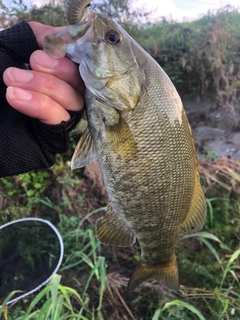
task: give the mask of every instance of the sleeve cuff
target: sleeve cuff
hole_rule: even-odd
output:
[[[35,51],[39,49],[39,47],[37,43],[36,38],[29,24],[24,20],[23,20],[13,26],[2,31],[1,30],[0,41],[1,50],[5,50],[10,54],[8,55],[13,55],[18,62],[24,63],[28,63],[31,54]]]
[[[67,151],[69,147],[69,140],[68,133],[75,128],[77,124],[80,120],[85,110],[83,110],[77,112],[69,111],[71,118],[67,121],[62,121],[62,123],[55,125],[50,125],[43,123],[38,120],[38,126],[34,128],[34,132],[36,129],[35,137],[38,136],[39,144],[47,159],[48,154],[53,153],[51,154],[63,153]]]

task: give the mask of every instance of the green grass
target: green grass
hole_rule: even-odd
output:
[[[176,294],[163,287],[161,291],[158,283],[141,287],[134,292],[127,294],[125,284],[115,284],[108,276],[108,265],[112,264],[114,272],[123,267],[119,261],[113,258],[108,250],[104,250],[94,236],[95,226],[87,223],[88,219],[92,218],[105,208],[100,208],[93,211],[81,219],[75,216],[69,216],[61,215],[58,225],[58,229],[62,233],[65,246],[65,257],[60,271],[64,284],[60,284],[60,275],[55,275],[50,283],[36,295],[29,296],[13,305],[5,306],[0,309],[0,314],[4,320],[37,319],[120,319],[124,316],[133,319],[185,319],[206,319],[213,320],[234,319],[240,315],[240,292],[239,279],[240,269],[239,264],[240,248],[234,251],[215,234],[207,231],[203,231],[192,235],[187,235],[180,238],[177,253],[179,260],[180,274],[181,278],[190,278],[187,284],[181,287],[176,300]],[[200,252],[194,252],[195,245],[200,246]],[[188,246],[187,251],[180,249],[183,244]],[[115,254],[118,255],[118,251],[124,252],[124,249],[115,249]],[[116,307],[115,311],[108,312],[112,305]],[[67,279],[69,273],[75,280]],[[66,284],[71,280],[72,287]],[[187,260],[188,263],[185,270],[184,265]],[[195,284],[191,276],[197,279]],[[137,247],[133,252],[137,255]],[[211,212],[214,216],[214,207]],[[133,264],[135,265],[133,254]]]
[[[127,292],[126,285],[139,260],[140,249],[137,244],[129,248],[113,248],[109,246],[103,246],[96,240],[95,235],[96,224],[104,213],[106,202],[98,195],[98,188],[83,176],[82,171],[71,171],[68,166],[68,157],[58,157],[56,165],[50,169],[15,177],[0,179],[1,207],[1,224],[25,216],[37,216],[50,220],[55,224],[62,235],[65,249],[63,262],[59,271],[60,276],[55,276],[51,282],[39,292],[1,309],[0,317],[5,320],[26,319],[44,319],[44,315],[49,315],[46,319],[59,317],[59,319],[98,319],[115,320],[127,318],[139,320],[162,319],[182,319],[233,320],[240,317],[240,288],[239,284],[240,274],[239,264],[240,260],[239,234],[240,228],[240,201],[234,190],[238,191],[239,180],[237,166],[234,175],[229,170],[229,179],[223,180],[223,184],[214,183],[209,190],[203,178],[203,183],[207,193],[208,212],[204,230],[192,235],[185,235],[179,238],[176,250],[180,274],[181,284],[180,291],[176,293],[169,290],[157,282],[147,283],[132,292]],[[34,188],[41,183],[41,188]]]
[[[11,296],[8,297],[0,309],[0,314],[3,319],[26,320],[34,319],[39,320],[44,320],[48,319],[55,320],[76,319],[89,320],[82,315],[84,308],[84,301],[77,291],[73,289],[66,286],[62,286],[60,283],[61,276],[55,274],[49,284],[36,295],[33,299],[24,313],[20,315],[14,314],[13,317],[9,314],[7,305],[5,305]],[[72,301],[79,306],[78,308],[78,312],[76,313],[73,306]]]

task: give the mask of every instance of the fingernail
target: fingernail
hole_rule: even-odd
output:
[[[11,99],[23,101],[30,101],[32,98],[32,94],[28,91],[18,88],[12,87],[8,87],[7,90],[7,96]]]
[[[57,66],[59,62],[59,60],[52,57],[46,54],[45,52],[41,51],[36,51],[34,55],[34,60],[35,58],[36,62],[43,66],[45,68],[53,68]]]
[[[8,76],[12,82],[26,82],[30,81],[33,77],[33,73],[29,70],[25,70],[14,68],[10,68],[6,70],[6,72]]]

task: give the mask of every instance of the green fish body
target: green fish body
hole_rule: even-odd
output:
[[[85,104],[88,122],[88,127],[79,142],[72,160],[72,168],[82,167],[94,160],[98,159],[110,202],[107,211],[98,228],[96,236],[102,244],[118,246],[130,246],[138,239],[141,250],[141,261],[128,284],[129,291],[135,288],[142,282],[150,278],[157,279],[170,288],[179,289],[179,277],[175,254],[175,246],[179,234],[196,232],[202,229],[205,220],[206,210],[205,197],[201,187],[196,156],[192,134],[180,97],[169,78],[158,64],[114,21],[87,8],[77,24],[68,27],[65,34],[61,33],[47,37],[44,46],[45,50],[54,56],[68,56],[79,65],[80,73],[86,85]]]

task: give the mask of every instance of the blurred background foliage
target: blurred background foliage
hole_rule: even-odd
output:
[[[100,245],[94,236],[96,224],[104,213],[104,209],[108,201],[97,164],[73,171],[69,167],[69,161],[84,126],[83,121],[71,134],[71,149],[65,154],[57,157],[56,163],[52,168],[27,173],[22,175],[0,179],[0,224],[23,217],[39,217],[50,220],[56,225],[63,237],[65,248],[64,260],[60,272],[62,279],[55,277],[51,283],[37,294],[25,298],[12,306],[0,308],[0,318],[12,320],[21,319],[128,319],[145,320],[152,319],[217,320],[240,319],[240,313],[240,199],[240,162],[229,159],[203,159],[199,164],[202,182],[207,197],[208,209],[207,220],[203,231],[193,235],[180,237],[177,247],[177,254],[182,286],[177,294],[156,282],[146,283],[133,292],[126,292],[126,285],[140,258],[140,251],[138,245],[128,248],[115,248]],[[140,45],[152,55],[168,74],[182,96],[189,96],[193,99],[201,99],[211,94],[212,102],[219,108],[224,105],[230,108],[237,108],[239,100],[240,74],[240,12],[229,6],[215,13],[210,13],[196,21],[179,23],[162,18],[159,22],[151,23],[149,13],[133,12],[129,9],[130,0],[103,0],[99,5],[95,4],[94,9],[118,20]],[[33,7],[29,8],[21,1],[12,1],[10,6],[5,6],[1,0],[0,28],[7,28],[22,19],[33,20],[56,26],[65,25],[63,2],[51,1],[39,8]],[[143,17],[145,23],[140,22]]]
[[[163,17],[160,21],[151,23],[150,18],[150,12],[143,13],[139,11],[131,11],[130,6],[131,0],[103,0],[92,5],[93,9],[117,20],[144,49],[150,53],[153,57],[163,68],[174,83],[180,93],[189,94],[195,97],[201,98],[210,93],[215,95],[215,99],[219,104],[228,103],[232,103],[239,98],[240,76],[240,68],[239,64],[240,56],[240,12],[235,8],[227,6],[214,13],[209,12],[207,15],[195,21],[179,23],[174,21],[170,21]],[[4,28],[13,24],[18,20],[23,19],[39,21],[39,22],[56,26],[65,25],[63,0],[58,1],[53,0],[39,8],[34,6],[28,9],[22,0],[17,1],[13,1],[13,6],[4,6],[1,0],[0,5],[2,12],[0,15],[0,27]],[[144,18],[145,23],[142,22]]]

